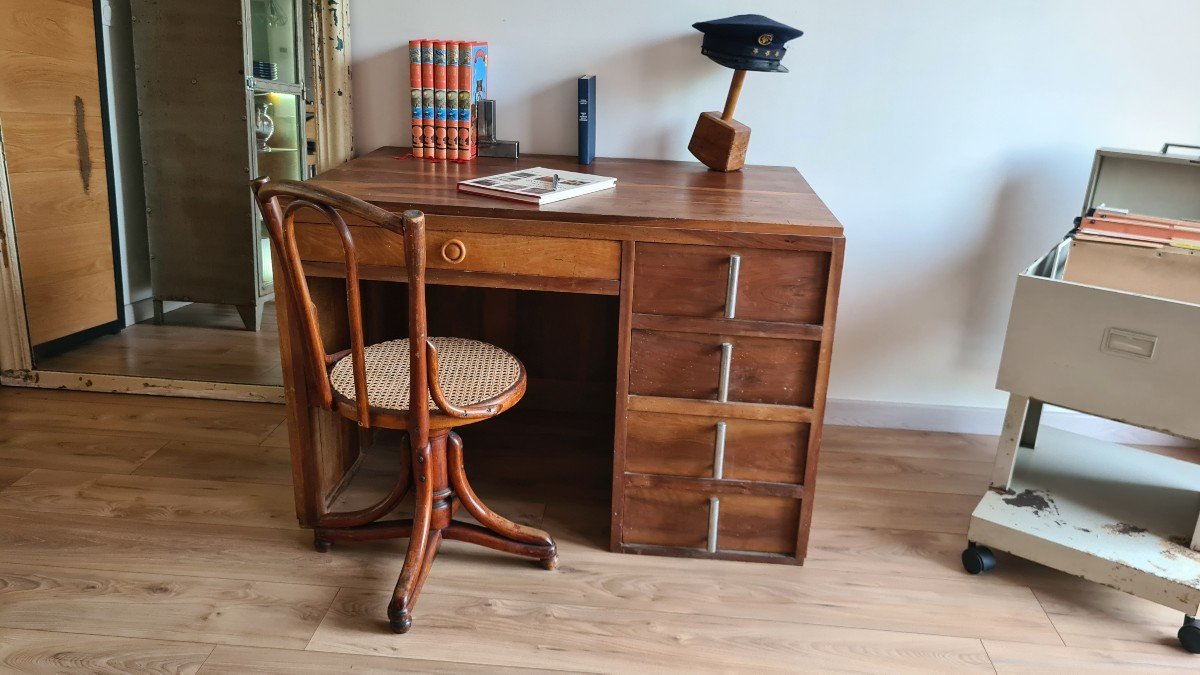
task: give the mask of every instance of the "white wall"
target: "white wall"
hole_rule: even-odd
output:
[[[846,226],[847,256],[830,396],[838,399],[995,408],[1005,401],[994,385],[1015,274],[1063,236],[1080,209],[1094,150],[1101,145],[1155,149],[1165,140],[1200,144],[1200,2],[1193,0],[1093,0],[983,1],[951,0],[729,1],[543,0],[500,3],[483,0],[461,0],[447,13],[445,2],[353,0],[351,19],[356,137],[360,153],[388,144],[408,144],[406,40],[432,35],[490,41],[490,91],[498,101],[501,137],[520,140],[523,151],[575,154],[574,79],[583,73],[598,75],[598,155],[690,159],[685,147],[699,111],[720,109],[731,73],[702,56],[693,22],[747,12],[761,13],[804,30],[784,58],[791,74],[749,74],[736,117],[753,128],[748,162],[797,166]]]

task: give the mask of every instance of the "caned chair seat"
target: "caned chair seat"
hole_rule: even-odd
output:
[[[439,380],[448,404],[461,407],[478,404],[506,393],[519,385],[522,369],[519,359],[502,349],[484,342],[462,338],[434,337],[430,339],[437,351]],[[408,411],[410,403],[410,348],[408,339],[398,339],[367,346],[364,352],[369,405],[373,408],[400,411]],[[357,400],[351,355],[347,355],[336,363],[330,373],[330,384],[335,392],[349,401]],[[431,410],[437,407],[431,396],[426,403]]]

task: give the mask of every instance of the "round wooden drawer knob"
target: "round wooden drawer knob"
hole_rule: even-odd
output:
[[[467,250],[465,245],[460,239],[452,239],[445,242],[441,248],[441,256],[447,262],[453,264],[458,264],[465,260]]]

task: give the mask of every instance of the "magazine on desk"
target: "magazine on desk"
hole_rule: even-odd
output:
[[[538,204],[547,204],[615,187],[616,178],[551,169],[540,167],[536,167],[496,175],[460,181],[457,186],[460,191]]]

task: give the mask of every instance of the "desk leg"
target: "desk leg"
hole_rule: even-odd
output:
[[[624,477],[629,379],[632,320],[632,303],[634,279],[635,243],[627,241],[622,244],[622,253],[619,302],[619,315],[614,442],[614,458],[611,512],[610,550],[617,552],[621,551],[624,502]]]
[[[335,413],[320,409],[309,393],[307,369],[300,346],[301,326],[294,319],[290,306],[291,300],[283,283],[276,285],[276,296],[280,341],[280,350],[291,454],[292,475],[297,516],[301,527],[314,527],[319,516],[327,512],[329,499],[358,455],[358,438],[354,425]],[[316,304],[324,308],[337,308],[345,306],[335,279],[309,279],[310,291]],[[340,343],[338,335],[325,335],[327,349]],[[345,320],[335,311],[327,310],[333,323]],[[275,279],[284,279],[282,271],[276,266]]]

